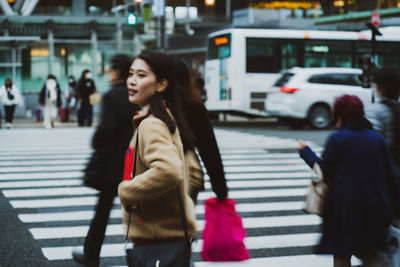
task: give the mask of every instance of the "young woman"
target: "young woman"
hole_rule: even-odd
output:
[[[363,261],[363,266],[373,267],[381,266],[378,251],[384,251],[388,245],[386,240],[388,228],[396,217],[400,216],[400,183],[396,176],[394,164],[388,148],[382,136],[372,129],[370,122],[364,118],[364,111],[362,102],[357,96],[345,95],[336,99],[333,108],[333,114],[339,130],[330,135],[327,141],[321,159],[300,139],[299,151],[300,155],[311,168],[318,163],[329,186],[329,190],[323,214],[322,238],[319,245],[317,254],[334,254],[334,267],[351,267],[350,256],[355,255]]]
[[[173,76],[172,61],[167,55],[156,52],[144,52],[136,57],[130,68],[127,84],[129,95],[129,102],[140,105],[141,111],[134,117],[135,133],[130,145],[136,151],[136,167],[135,174],[132,180],[124,181],[119,185],[118,194],[124,211],[123,217],[125,225],[129,228],[128,238],[134,242],[134,248],[143,247],[149,244],[159,244],[167,242],[181,242],[185,246],[185,238],[183,222],[181,217],[182,211],[179,205],[177,187],[179,185],[186,215],[187,228],[190,236],[195,230],[195,219],[193,203],[187,195],[187,176],[188,170],[185,163],[182,140],[190,138],[190,132],[180,118],[174,118],[168,108],[174,104],[166,101],[164,95],[169,91],[175,90]],[[129,212],[131,216],[129,221]],[[130,225],[126,224],[130,221]]]
[[[61,91],[58,83],[55,76],[51,74],[47,75],[47,80],[42,89],[39,95],[39,103],[43,108],[43,112],[44,124],[45,128],[54,128],[54,122],[57,116],[58,112],[58,108],[62,105],[61,98]]]

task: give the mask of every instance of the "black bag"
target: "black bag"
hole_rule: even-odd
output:
[[[129,267],[152,267],[156,266],[161,267],[190,267],[191,243],[189,238],[186,217],[180,187],[178,183],[177,188],[177,193],[178,201],[181,212],[181,217],[184,229],[185,239],[184,241],[175,241],[138,246],[137,246],[132,249],[126,249],[126,259]],[[137,135],[134,158],[134,163],[132,175],[132,179],[135,176],[138,146],[138,133]],[[128,240],[129,229],[131,217],[131,213],[129,213],[127,230],[125,242],[129,241]]]
[[[126,254],[127,263],[129,267],[152,267],[156,266],[163,267],[190,267],[190,249],[187,248],[186,242],[181,242],[177,241],[175,242],[167,242],[163,243],[140,246],[134,247],[136,248],[126,250]]]
[[[105,182],[107,174],[107,170],[108,152],[106,149],[102,150],[103,149],[96,149],[93,153],[85,170],[85,174],[83,183],[84,185],[98,190],[102,190],[103,188],[109,186]]]
[[[13,100],[15,98],[13,94],[9,91],[7,91],[7,95],[9,100]]]

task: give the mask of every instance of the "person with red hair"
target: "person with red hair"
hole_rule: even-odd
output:
[[[324,204],[323,215],[322,236],[316,254],[330,254],[334,256],[334,267],[350,267],[352,254],[362,259],[363,266],[381,266],[380,251],[384,251],[388,248],[387,239],[388,230],[394,219],[400,217],[400,182],[397,178],[394,164],[388,147],[383,137],[377,132],[372,129],[372,125],[364,116],[364,106],[360,99],[353,95],[343,95],[335,100],[333,107],[333,117],[339,129],[331,134],[328,138],[321,159],[303,141],[299,139],[299,154],[312,169],[316,163],[320,166],[329,188]]]

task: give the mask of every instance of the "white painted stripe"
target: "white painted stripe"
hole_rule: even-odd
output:
[[[254,172],[261,172],[282,171],[295,171],[306,170],[310,170],[309,166],[304,163],[303,165],[285,165],[265,166],[232,166],[224,167],[225,172]]]
[[[253,258],[246,261],[238,262],[196,262],[194,263],[196,267],[233,267],[237,266],[244,267],[264,267],[268,266],[283,267],[291,267],[295,266],[304,267],[333,267],[333,256],[311,255],[297,255],[295,256],[267,257],[259,258]],[[360,260],[352,256],[351,262],[352,266],[361,264]]]
[[[273,228],[280,227],[315,225],[320,225],[322,221],[318,216],[314,215],[293,215],[291,216],[278,216],[260,217],[256,217],[242,218],[243,225],[246,229],[255,228],[264,228],[269,227]],[[61,238],[82,237],[86,236],[87,232],[87,226],[72,226],[70,227],[47,227],[33,228],[29,229],[35,239],[52,239]],[[110,224],[107,228],[113,229],[109,235],[121,235],[124,233],[120,231],[115,231],[115,229],[122,229],[122,224]],[[197,231],[203,231],[205,222],[204,220],[197,220]]]
[[[234,180],[241,179],[245,180],[250,179],[271,179],[292,178],[306,178],[315,177],[315,174],[309,169],[308,171],[296,172],[287,172],[265,173],[229,173],[225,174],[225,176],[227,180]]]
[[[270,180],[248,181],[227,181],[228,188],[248,188],[271,187],[294,186],[306,186],[310,183],[309,179],[293,179],[279,180]],[[82,185],[83,182],[82,179],[69,179],[65,180],[57,179],[53,179],[51,180],[29,181],[7,182],[0,182],[0,188],[21,188],[42,187],[65,186],[75,186]],[[205,183],[205,189],[212,189],[210,184],[207,180]]]
[[[90,154],[78,153],[76,154],[72,154],[64,155],[66,154],[54,155],[42,155],[20,156],[9,156],[11,155],[4,156],[0,156],[0,160],[1,162],[18,160],[20,161],[41,160],[45,161],[50,160],[74,159],[78,159],[87,160],[90,156]]]
[[[64,171],[62,172],[48,172],[26,173],[14,173],[0,174],[0,181],[28,180],[45,179],[58,179],[81,178],[85,175],[83,171]],[[257,173],[226,173],[225,176],[228,180],[246,179],[269,179],[292,178],[304,178],[315,177],[315,174],[309,168],[307,171],[295,172],[283,172],[267,173],[263,172]],[[204,175],[206,179],[210,178],[206,175]]]
[[[76,187],[74,188],[62,188],[40,189],[25,189],[7,190],[3,190],[3,193],[5,197],[27,197],[47,196],[70,195],[78,195],[95,194],[99,191],[89,188],[85,187]]]
[[[233,191],[229,191],[229,197],[233,199],[252,198],[252,199],[256,198],[271,197],[288,197],[301,196],[305,196],[308,189],[306,188],[302,188],[300,189],[288,189],[254,190],[249,190]],[[207,199],[211,197],[215,197],[215,194],[212,192],[201,192],[198,198],[199,200],[203,200]]]
[[[0,182],[0,188],[20,188],[37,187],[41,187],[62,186],[71,186],[82,185],[82,179],[72,179],[64,180],[58,179],[56,180],[35,181],[29,181],[9,182]]]
[[[282,158],[299,158],[299,154],[297,153],[267,153],[266,150],[264,154],[246,154],[234,155],[227,154],[222,156],[222,159],[225,160],[230,160],[249,159],[264,159],[277,158],[275,159]]]
[[[49,222],[62,221],[78,221],[91,220],[94,215],[94,211],[93,210],[89,211],[82,211],[64,212],[44,213],[26,214],[22,214],[18,215],[18,216],[22,222],[27,223]],[[122,218],[122,213],[121,209],[113,209],[110,214],[110,218]]]
[[[260,212],[277,211],[300,210],[304,207],[304,202],[300,201],[289,201],[287,202],[275,202],[253,203],[239,203],[235,205],[235,210],[238,212]],[[204,205],[196,205],[195,209],[195,213],[198,214],[203,214],[205,213],[205,209]]]
[[[33,228],[29,229],[35,239],[50,239],[65,238],[84,237],[86,236],[89,228],[89,226],[74,226],[72,227],[53,227]],[[109,224],[107,227],[106,234],[107,236],[124,235],[124,229],[123,231],[124,226],[121,224]]]
[[[24,161],[20,160],[16,161],[1,161],[0,163],[0,167],[25,166],[31,166],[44,165],[48,166],[53,165],[82,165],[87,163],[87,159],[83,160],[65,159],[61,159],[63,160],[40,160]]]
[[[86,166],[82,164],[83,165],[76,165],[56,166],[39,166],[19,167],[4,167],[0,168],[0,173],[11,173],[15,172],[19,173],[22,172],[33,172],[38,171],[36,172],[56,171],[70,171],[83,170]]]
[[[253,237],[249,237],[245,238],[245,244],[248,249],[254,249],[282,247],[305,247],[312,246],[317,244],[321,234],[315,233],[310,234],[301,234],[281,235],[273,236]],[[65,246],[67,247],[46,247],[42,249],[44,256],[50,260],[63,260],[72,258],[71,250],[76,247]],[[120,244],[103,244],[100,256],[103,257],[120,257],[125,255],[124,246],[123,242]],[[200,252],[202,243],[203,242],[199,241],[192,244],[193,252]]]
[[[224,160],[223,163],[224,166],[237,165],[235,166],[248,165],[262,165],[260,164],[269,165],[274,164],[278,165],[287,164],[299,164],[304,165],[304,161],[300,158],[296,158],[298,159],[251,159],[231,160]]]
[[[94,194],[98,192],[94,189],[83,187],[75,187],[73,188],[62,188],[40,189],[21,189],[3,190],[3,194],[7,197],[31,197],[40,196],[44,197],[47,196],[70,195],[75,195]],[[229,191],[229,197],[234,199],[247,198],[272,197],[295,196],[305,196],[307,188],[302,188],[298,189],[278,189],[256,190],[251,190]],[[213,192],[201,192],[199,195],[199,200],[203,200],[215,196]]]
[[[0,180],[9,180],[13,181],[16,180],[43,179],[56,179],[63,178],[61,179],[72,178],[81,178],[85,175],[83,171],[66,171],[64,172],[48,172],[26,173],[13,173],[1,174],[0,172]]]
[[[306,186],[310,184],[310,180],[308,179],[290,179],[292,180],[287,179],[287,180],[266,180],[253,181],[255,180],[249,181],[228,181],[227,184],[228,188],[232,189],[235,188],[252,188],[267,187],[300,186]],[[205,189],[211,189],[211,186],[209,182],[205,183]],[[0,184],[0,189],[1,187],[1,182]]]
[[[309,167],[304,163],[300,165],[293,165],[289,164],[285,165],[265,166],[240,166],[241,164],[239,163],[234,166],[225,166],[224,168],[225,172],[251,172],[274,171],[287,171],[294,170],[292,171],[301,170],[309,170]],[[61,166],[63,165],[53,166],[40,166],[18,167],[4,167],[0,168],[0,173],[9,173],[18,172],[16,173],[25,172],[34,172],[59,171],[63,171],[82,170],[86,167],[84,163],[80,165],[69,165]]]
[[[60,207],[64,207],[87,206],[92,206],[96,204],[99,198],[92,196],[94,197],[82,197],[64,198],[50,199],[28,200],[11,200],[10,203],[14,208],[43,208]],[[119,200],[117,197],[114,201],[115,204],[120,204]]]

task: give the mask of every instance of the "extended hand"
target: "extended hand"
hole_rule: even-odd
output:
[[[299,151],[303,149],[308,146],[307,143],[305,143],[302,139],[298,139],[299,144],[298,149]]]

